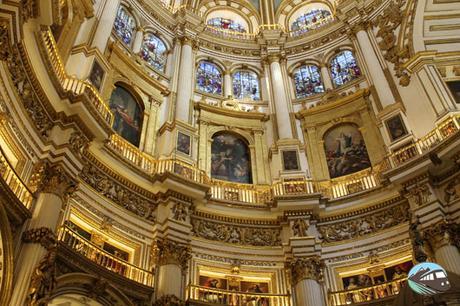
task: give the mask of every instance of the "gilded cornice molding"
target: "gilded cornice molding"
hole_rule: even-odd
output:
[[[152,259],[155,264],[160,266],[165,265],[171,264],[178,265],[181,269],[184,274],[188,268],[188,263],[192,256],[191,251],[191,247],[183,245],[171,240],[165,239],[157,239],[152,246],[151,255]]]
[[[308,279],[314,280],[319,282],[323,281],[323,270],[325,266],[323,260],[318,256],[312,256],[314,257],[299,258],[295,258],[291,261],[287,263],[287,268],[290,270],[292,283],[294,286],[303,280]]]
[[[224,115],[229,117],[249,119],[253,119],[258,120],[262,122],[268,121],[269,119],[268,115],[264,113],[260,112],[252,111],[254,112],[239,111],[226,108],[218,107],[210,105],[206,103],[201,102],[197,101],[199,102],[194,102],[194,108],[197,110],[204,110],[212,113]]]

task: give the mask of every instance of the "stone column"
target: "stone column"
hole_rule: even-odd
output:
[[[292,284],[295,288],[295,292],[297,305],[310,306],[321,306],[325,305],[324,300],[323,293],[319,282],[322,281],[323,274],[322,271],[324,263],[316,256],[313,257],[296,258],[291,262],[289,264],[291,275]]]
[[[274,1],[268,0],[259,0],[262,19],[263,24],[273,24],[275,23],[274,6]]]
[[[228,70],[230,69],[226,69],[224,73],[224,97],[227,98],[230,96],[233,96],[233,92],[232,79],[231,72]]]
[[[56,252],[56,238],[55,231],[58,224],[60,213],[65,200],[76,187],[76,182],[71,179],[60,166],[52,165],[46,163],[44,167],[42,180],[38,188],[39,194],[36,201],[34,211],[27,230],[23,233],[23,242],[25,242],[16,264],[15,279],[14,288],[10,302],[10,306],[25,305],[32,290],[36,290],[36,292],[28,302],[36,302],[40,299],[45,298],[49,292],[48,288],[41,288],[44,282],[37,277],[37,272],[43,272],[45,278],[53,273],[49,270],[54,269],[54,264]]]
[[[142,27],[138,27],[136,30],[135,38],[134,38],[132,50],[134,54],[136,54],[140,53],[141,50],[144,37],[144,30]]]
[[[460,253],[457,245],[460,237],[460,224],[442,222],[428,228],[425,232],[425,237],[432,247],[437,264],[438,263],[448,271],[460,275]]]
[[[334,88],[333,85],[330,74],[328,65],[327,64],[323,64],[322,66],[321,64],[321,76],[325,91],[329,90],[327,89],[331,90]]]
[[[182,42],[180,63],[179,70],[178,88],[176,102],[176,120],[180,120],[187,123],[189,122],[190,110],[190,106],[192,95],[193,70],[194,64],[193,57],[192,40],[187,37],[183,37]]]
[[[367,68],[375,88],[380,101],[383,107],[388,106],[396,102],[388,82],[386,78],[382,68],[379,60],[370,40],[366,29],[367,25],[365,24],[358,24],[354,29],[357,40],[360,48],[365,59]]]
[[[98,21],[96,30],[92,40],[91,47],[96,47],[102,54],[105,51],[109,37],[110,37],[120,2],[120,0],[107,0],[104,5],[102,13]]]
[[[276,115],[278,130],[280,139],[292,139],[293,135],[291,127],[287,94],[281,68],[280,61],[280,57],[276,55],[272,56],[269,56],[269,60],[271,76],[271,82],[273,90],[273,94],[274,104],[276,111],[275,113]]]
[[[157,113],[161,103],[150,98],[150,109],[149,118],[147,123],[145,142],[144,148],[144,152],[151,154],[154,152],[154,148],[156,135],[156,129],[158,117]]]
[[[180,299],[184,299],[184,285],[185,285],[183,276],[185,275],[191,255],[191,250],[189,246],[182,245],[174,241],[165,239],[163,240],[156,240],[152,248],[152,256],[156,265],[157,279],[156,287],[157,293],[157,300],[163,297],[174,296]]]

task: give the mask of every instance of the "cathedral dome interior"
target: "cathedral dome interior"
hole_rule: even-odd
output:
[[[233,306],[460,305],[460,27],[460,0],[17,0],[3,0],[0,9],[0,306],[105,306],[228,305]],[[414,268],[426,264],[439,264],[442,271],[416,279],[418,283],[448,277],[450,285],[432,295],[414,290]]]

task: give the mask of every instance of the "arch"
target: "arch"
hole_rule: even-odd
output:
[[[371,165],[364,139],[357,125],[352,123],[343,123],[330,127],[323,135],[323,139],[325,155],[330,178],[335,178],[357,172],[369,168]]]
[[[155,34],[147,31],[144,35],[140,53],[140,57],[144,60],[151,66],[156,69],[163,72],[166,66],[167,54],[168,50],[166,45],[162,39]]]
[[[227,10],[235,12],[239,14],[242,18],[246,20],[249,26],[248,32],[253,33],[257,33],[261,20],[258,8],[255,7],[250,1],[240,0],[227,0],[226,5],[222,5],[213,0],[204,0],[199,4],[197,9],[199,14],[205,17],[206,21],[208,15],[215,11],[223,10]]]
[[[110,108],[114,114],[114,120],[112,128],[113,128],[115,132],[135,146],[139,146],[141,131],[142,131],[143,115],[143,106],[131,91],[125,87],[122,83],[116,83],[110,98]]]
[[[329,60],[329,65],[330,69],[331,79],[335,87],[339,87],[355,79],[359,78],[362,74],[355,57],[352,51],[346,50],[337,54]]]
[[[0,305],[8,305],[11,295],[13,288],[13,247],[13,243],[10,225],[4,205],[3,199],[0,199],[0,263],[1,267],[0,272]]]
[[[322,93],[325,91],[321,76],[321,70],[318,66],[309,64],[298,67],[294,70],[292,76],[294,84],[294,88],[297,99],[305,98],[317,94]]]
[[[223,72],[222,68],[212,61],[203,59],[197,63],[196,74],[196,89],[202,92],[207,93],[221,95],[223,94]]]
[[[286,28],[298,35],[302,34],[310,30],[318,28],[329,22],[333,20],[333,11],[328,3],[318,2],[311,2],[303,5],[292,11],[292,13],[287,16],[286,21]]]
[[[335,16],[335,5],[334,1],[324,0],[297,1],[284,0],[279,6],[276,11],[275,16],[275,20],[280,24],[286,28],[287,30],[291,29],[290,25],[292,21],[293,17],[296,18],[297,14],[301,14],[307,10],[312,7],[324,8],[331,12],[331,16]]]
[[[68,296],[72,297],[79,296],[90,297],[98,303],[104,306],[114,305],[115,300],[117,305],[135,306],[126,295],[117,288],[113,286],[108,282],[96,276],[78,272],[76,273],[68,273],[58,277],[56,287],[50,300],[52,301],[61,297]],[[99,285],[101,288],[105,287],[104,294],[94,294],[91,289]]]
[[[208,26],[215,27],[220,29],[233,31],[242,33],[246,33],[253,32],[253,30],[250,22],[247,18],[243,17],[240,13],[227,8],[225,9],[212,10],[206,17],[206,23]]]
[[[258,74],[248,69],[237,69],[232,74],[232,91],[233,95],[236,99],[240,99],[242,100],[246,99],[255,100],[261,100],[260,81]]]
[[[125,44],[131,47],[134,40],[135,33],[138,23],[134,15],[128,7],[122,4],[118,7],[116,18],[113,26],[116,34],[121,40]]]
[[[252,184],[251,155],[249,145],[247,140],[239,134],[228,131],[220,131],[212,134],[211,155],[211,177],[215,179],[230,181],[240,183]]]

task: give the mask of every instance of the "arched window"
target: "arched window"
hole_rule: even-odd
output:
[[[320,71],[318,67],[314,65],[307,65],[299,68],[294,71],[294,78],[296,97],[299,98],[304,98],[315,94],[324,92],[324,87],[321,80]]]
[[[233,77],[233,94],[236,99],[243,99],[260,100],[259,80],[257,74],[251,71],[245,70],[234,72]]]
[[[197,73],[196,88],[200,91],[207,93],[217,94],[222,95],[222,73],[218,67],[214,64],[210,62],[206,61],[202,61],[198,63]]]
[[[224,132],[215,134],[212,138],[211,153],[211,177],[217,179],[242,183],[252,183],[251,166],[250,153],[248,145],[245,140],[232,133]]]
[[[207,20],[207,25],[217,28],[221,29],[234,31],[243,33],[247,32],[247,29],[241,24],[233,20],[228,18],[219,17],[215,17]]]
[[[325,9],[321,9],[315,8],[317,9],[312,9],[301,15],[294,20],[291,25],[291,31],[296,32],[296,34],[301,34],[306,32],[312,29],[318,28],[332,20],[332,16],[330,11]]]
[[[324,146],[330,178],[340,177],[341,176],[350,174],[367,168],[371,166],[371,165],[365,143],[361,133],[356,125],[350,124],[343,124],[334,127],[325,134],[324,141]]]
[[[332,79],[333,82],[336,87],[340,86],[361,76],[361,72],[354,57],[352,52],[347,50],[340,53],[333,58],[330,63]]]
[[[125,44],[129,46],[131,45],[133,39],[133,35],[136,27],[136,23],[134,17],[121,5],[118,10],[116,18],[114,24],[114,28],[116,33]]]
[[[166,52],[167,51],[166,46],[160,38],[153,34],[148,33],[144,36],[143,43],[141,50],[140,56],[146,61],[153,67],[158,70],[163,71],[165,66],[167,57]]]
[[[114,115],[113,130],[118,134],[135,146],[139,145],[140,136],[142,128],[143,114],[143,110],[131,93],[123,87],[117,85],[113,91],[110,100],[110,108]]]

